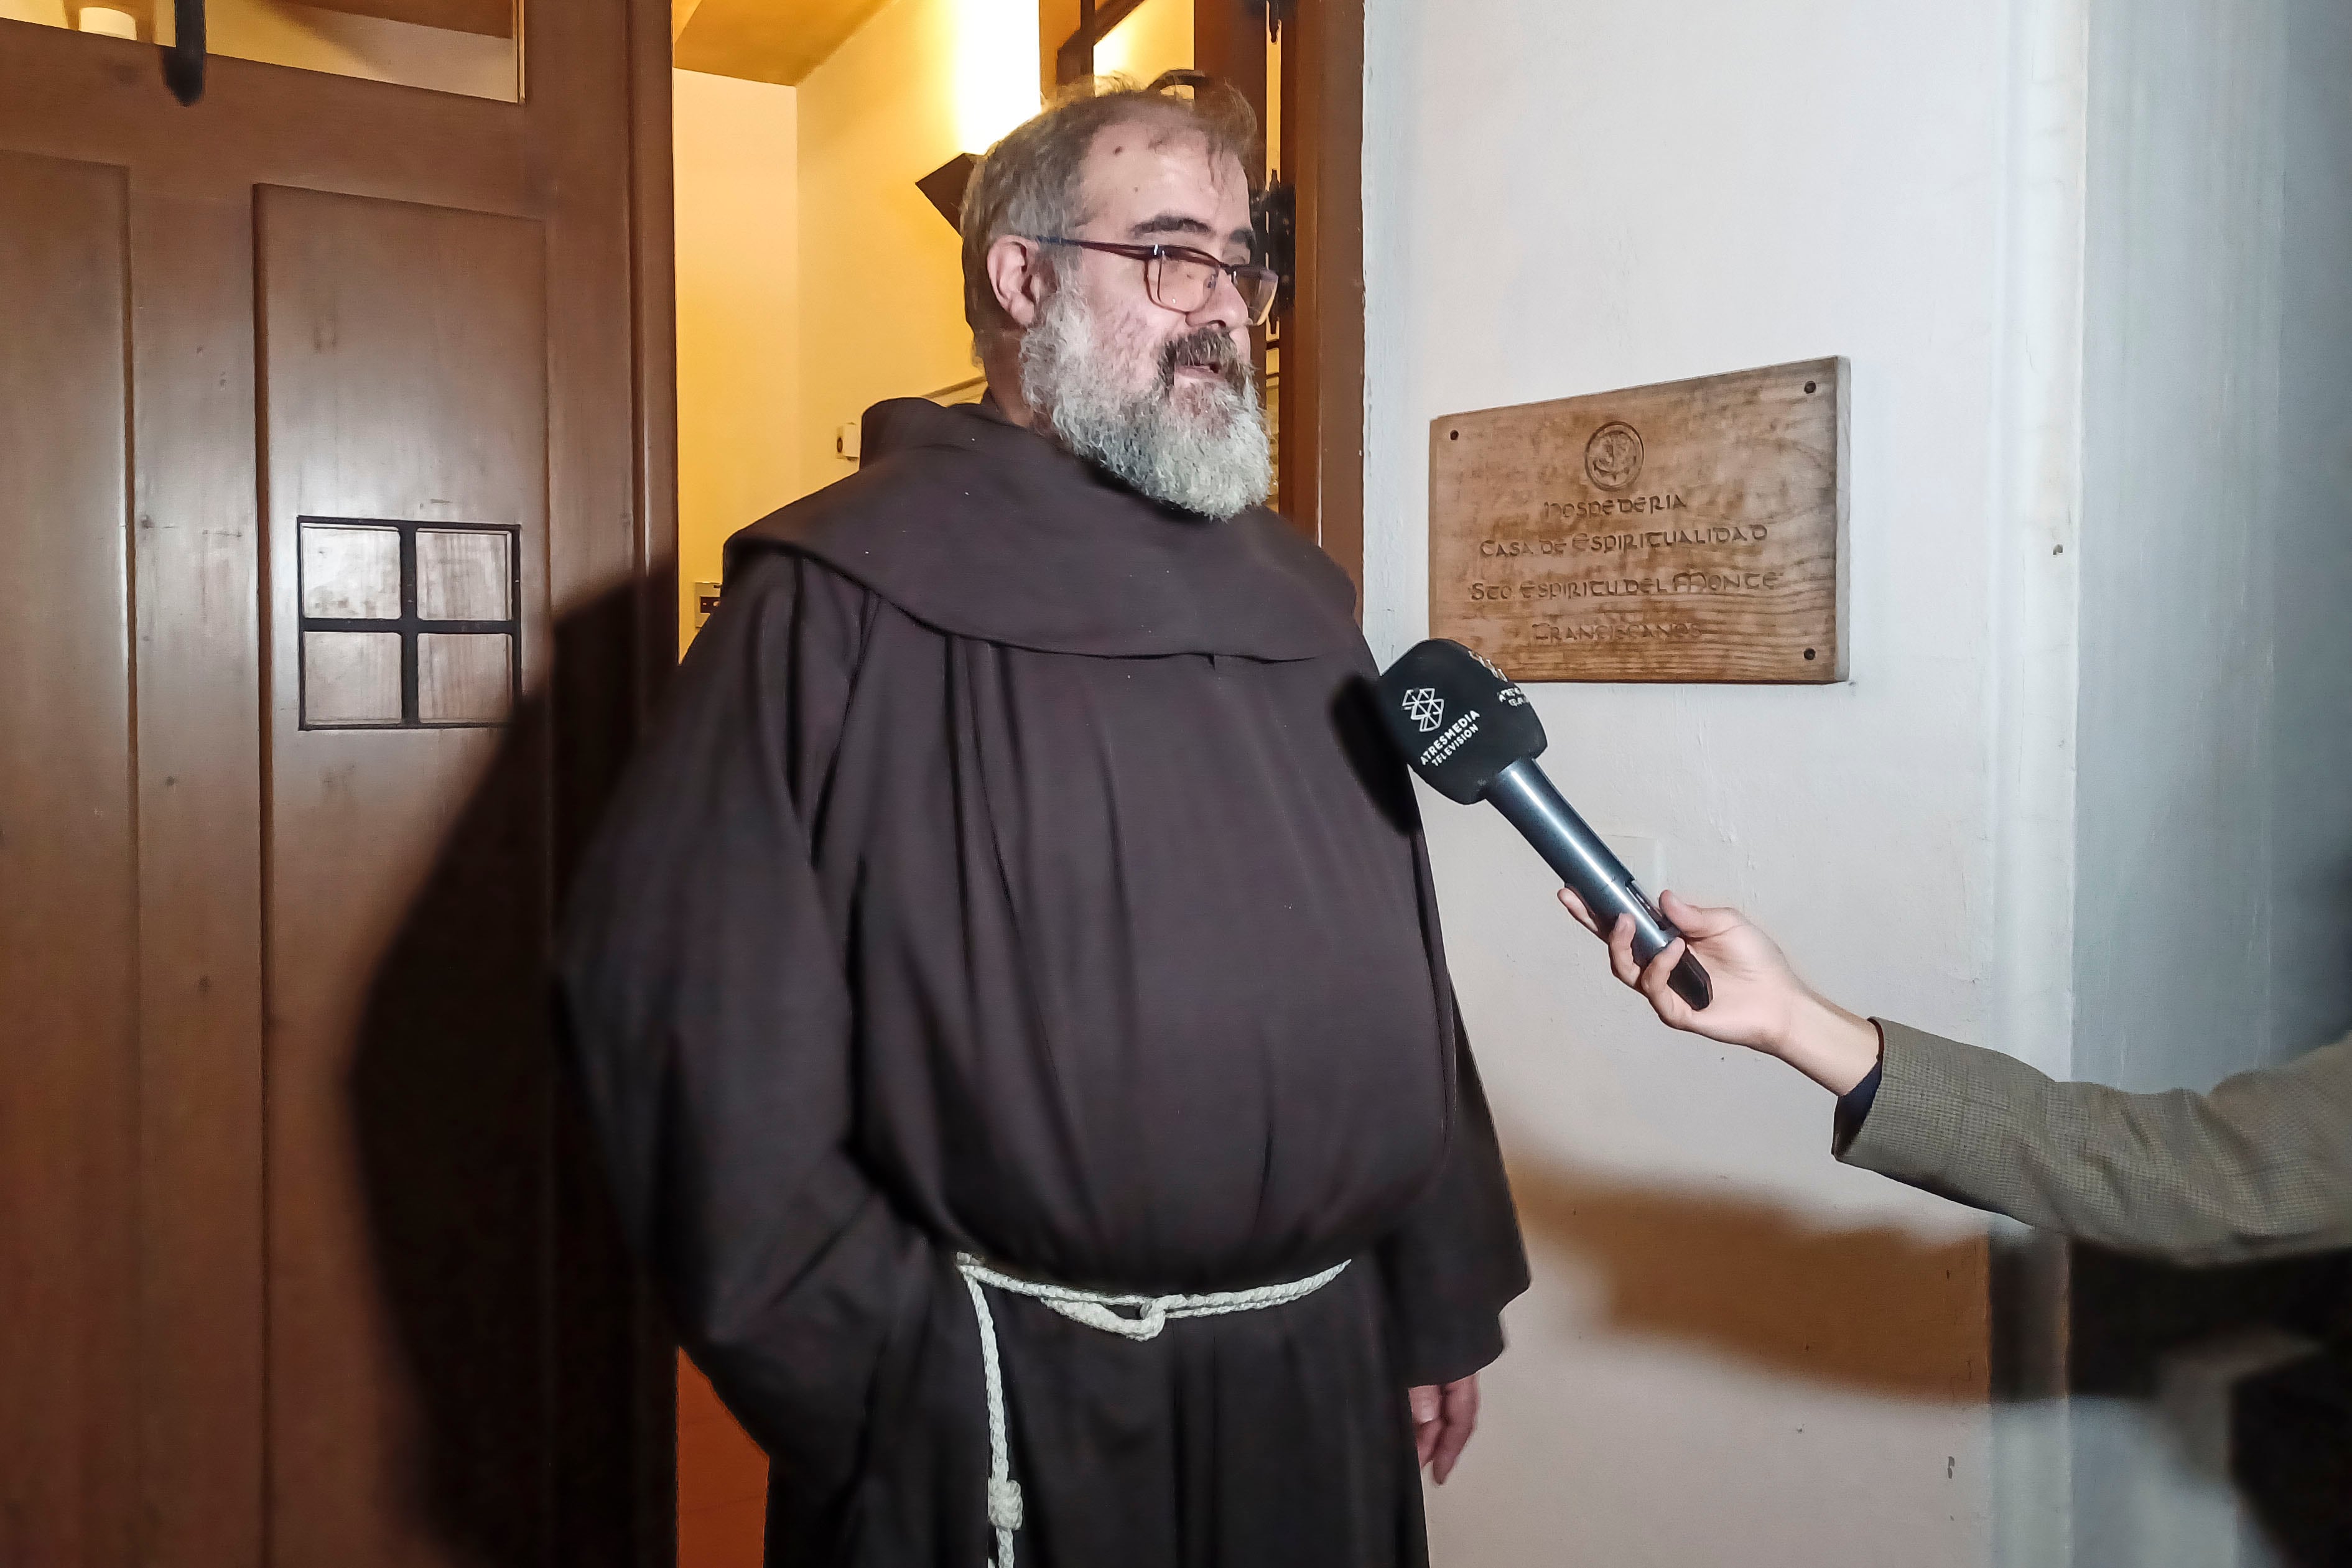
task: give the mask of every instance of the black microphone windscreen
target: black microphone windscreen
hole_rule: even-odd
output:
[[[1468,804],[1480,800],[1497,775],[1514,762],[1541,755],[1547,743],[1542,726],[1522,689],[1472,650],[1448,639],[1429,639],[1404,653],[1379,679],[1381,707],[1387,727],[1413,770],[1429,785],[1454,801]]]

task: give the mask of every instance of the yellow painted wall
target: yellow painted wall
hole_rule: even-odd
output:
[[[1095,64],[1097,74],[1123,76],[1142,86],[1169,69],[1191,69],[1194,59],[1194,19],[1192,0],[1147,0],[1117,25],[1095,47]]]
[[[693,582],[719,580],[724,538],[800,494],[801,321],[796,100],[800,89],[677,70],[673,73],[678,392],[680,648],[694,632]]]
[[[1280,132],[1281,120],[1281,84],[1282,78],[1281,45],[1277,39],[1268,44],[1266,116],[1262,131],[1266,149],[1266,166],[1271,172],[1282,170]]]
[[[799,186],[801,223],[802,486],[811,491],[850,473],[854,465],[835,455],[835,431],[882,398],[924,394],[977,376],[962,312],[960,249],[956,233],[914,183],[960,152],[979,152],[1038,107],[1036,0],[893,0],[799,85]]]

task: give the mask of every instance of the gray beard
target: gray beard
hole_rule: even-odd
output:
[[[1212,518],[1226,518],[1265,500],[1273,482],[1270,442],[1254,377],[1245,361],[1223,380],[1177,384],[1164,358],[1155,384],[1139,393],[1125,391],[1126,368],[1098,332],[1092,312],[1067,289],[1055,289],[1021,344],[1023,392],[1032,406],[1046,414],[1053,431],[1068,451],[1095,464],[1151,499]]]

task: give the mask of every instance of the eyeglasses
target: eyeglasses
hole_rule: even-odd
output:
[[[1034,243],[1087,249],[1142,261],[1147,292],[1152,302],[1163,308],[1187,316],[1203,308],[1213,296],[1220,275],[1230,278],[1246,311],[1248,325],[1262,325],[1268,317],[1280,287],[1280,276],[1275,269],[1255,265],[1227,263],[1194,248],[1160,245],[1132,245],[1033,235]]]

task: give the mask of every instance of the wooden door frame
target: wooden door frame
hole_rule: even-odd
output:
[[[678,510],[672,0],[629,0],[630,200],[637,593],[631,740],[643,733],[677,663]],[[677,1343],[649,1278],[641,1268],[635,1271],[630,1307],[634,1355],[627,1375],[634,1430],[630,1558],[639,1568],[676,1568],[677,1557]]]
[[[1364,0],[1290,0],[1282,26],[1283,172],[1296,192],[1296,304],[1286,324],[1281,371],[1281,509],[1347,571],[1361,600],[1363,568],[1364,375],[1365,309],[1361,184]],[[1039,0],[1041,86],[1050,95],[1064,78],[1063,44],[1090,25],[1097,35],[1133,8],[1136,0]]]
[[[639,714],[642,719],[677,664],[677,451],[671,0],[630,0],[630,59],[633,321],[636,385],[636,490],[641,570],[648,601],[640,612],[646,641],[638,654]]]
[[[1297,0],[1284,26],[1282,63],[1283,158],[1296,201],[1296,305],[1284,330],[1279,418],[1284,440],[1280,500],[1286,513],[1346,570],[1356,588],[1360,616],[1364,563],[1365,303],[1361,164],[1364,57],[1364,0]]]

